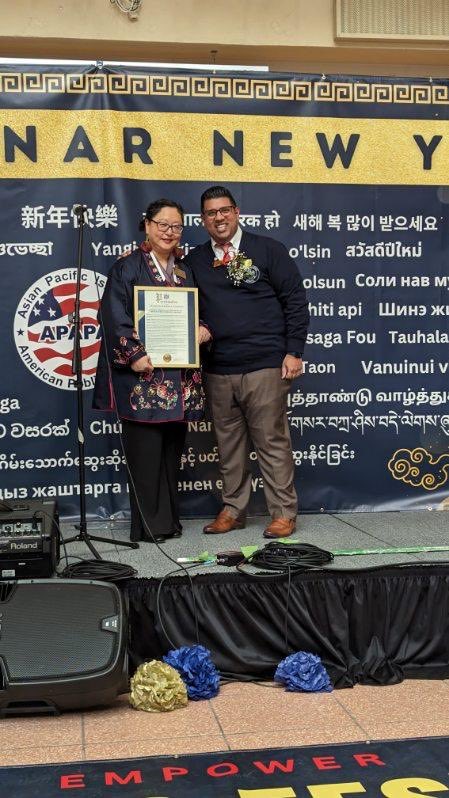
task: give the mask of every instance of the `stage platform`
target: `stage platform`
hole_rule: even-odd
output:
[[[242,574],[231,568],[201,564],[189,568],[189,574],[179,569],[176,558],[196,556],[206,550],[211,554],[253,544],[261,547],[267,543],[262,534],[267,518],[251,518],[246,529],[215,536],[201,534],[204,520],[185,520],[183,537],[158,546],[143,542],[137,551],[115,545],[118,540],[128,538],[127,523],[90,524],[90,533],[110,537],[111,542],[97,544],[104,559],[134,566],[138,575],[121,585],[130,602],[130,657],[131,671],[142,661],[160,657],[170,649],[199,642],[208,648],[221,674],[237,680],[272,680],[277,664],[289,653],[305,651],[320,655],[337,689],[360,684],[395,684],[406,678],[449,679],[449,552],[396,552],[336,555],[332,565],[288,575],[252,573]],[[446,546],[448,541],[446,512],[413,512],[301,515],[295,538],[333,552]],[[69,543],[68,553],[73,556],[90,557],[84,543]],[[73,532],[66,523],[63,530],[67,536]]]
[[[314,544],[326,550],[356,550],[435,546],[449,546],[449,513],[442,511],[414,511],[410,512],[349,513],[337,514],[306,514],[299,516],[297,531],[294,538],[302,542]],[[177,567],[172,559],[194,556],[206,550],[212,554],[222,551],[238,549],[244,545],[264,546],[268,541],[263,538],[262,532],[269,519],[262,517],[248,518],[247,528],[220,535],[203,535],[202,528],[209,519],[193,519],[183,520],[184,531],[182,538],[168,541],[159,547],[143,541],[138,550],[115,546],[115,540],[129,540],[129,522],[118,520],[100,522],[95,520],[87,524],[90,534],[110,538],[110,543],[96,543],[99,552],[105,559],[126,563],[134,567],[140,577],[163,578]],[[449,561],[449,551],[443,552],[372,554],[336,557],[332,568],[345,569],[363,569],[375,566]],[[90,558],[90,552],[83,543],[74,542],[68,546],[68,555]],[[222,571],[228,573],[232,570],[227,567],[198,565],[192,573],[203,573],[212,574]],[[63,537],[74,535],[74,525],[67,521],[62,524]]]

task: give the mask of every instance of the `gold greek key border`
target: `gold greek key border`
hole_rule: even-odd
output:
[[[444,105],[449,104],[449,85],[389,83],[352,82],[321,80],[314,81],[256,77],[229,77],[218,75],[207,76],[162,74],[133,75],[129,74],[112,74],[66,73],[0,72],[0,93],[93,94],[132,95],[204,98],[245,99],[302,102],[389,103],[402,104],[429,104]]]

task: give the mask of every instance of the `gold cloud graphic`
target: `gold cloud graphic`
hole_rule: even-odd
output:
[[[411,449],[400,449],[394,452],[388,463],[388,467],[394,479],[400,480],[416,488],[420,487],[429,491],[437,489],[446,483],[449,477],[449,452],[436,457],[422,447]]]

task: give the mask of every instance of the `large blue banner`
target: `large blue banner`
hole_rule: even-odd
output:
[[[74,204],[87,205],[81,286],[82,343],[87,465],[87,504],[90,517],[110,518],[129,509],[117,418],[90,410],[100,336],[97,311],[107,272],[116,258],[139,242],[138,223],[148,203],[161,195],[178,200],[186,210],[183,242],[186,252],[205,239],[199,212],[199,195],[209,184],[225,183],[236,197],[245,229],[281,240],[295,258],[308,291],[312,319],[305,356],[305,374],[292,387],[288,406],[301,511],[376,510],[445,507],[449,467],[448,358],[449,277],[447,270],[449,191],[447,183],[449,81],[288,75],[215,75],[98,69],[82,71],[31,68],[25,73],[9,68],[0,75],[1,318],[2,328],[0,411],[0,495],[2,499],[57,498],[63,516],[78,515],[78,485],[75,388],[72,372],[73,324],[78,234]],[[180,476],[183,515],[212,515],[221,503],[216,446],[209,420],[191,424]],[[261,480],[254,453],[250,454],[254,471],[252,511],[265,510]]]

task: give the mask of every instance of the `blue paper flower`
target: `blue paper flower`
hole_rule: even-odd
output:
[[[300,651],[288,656],[280,662],[276,670],[274,680],[283,683],[287,691],[310,692],[330,692],[333,688],[328,674],[319,656],[306,652]]]
[[[211,698],[218,694],[220,676],[211,658],[210,651],[200,644],[193,646],[185,646],[170,651],[163,657],[164,661],[178,671],[187,688],[188,697],[193,700],[198,700]]]

